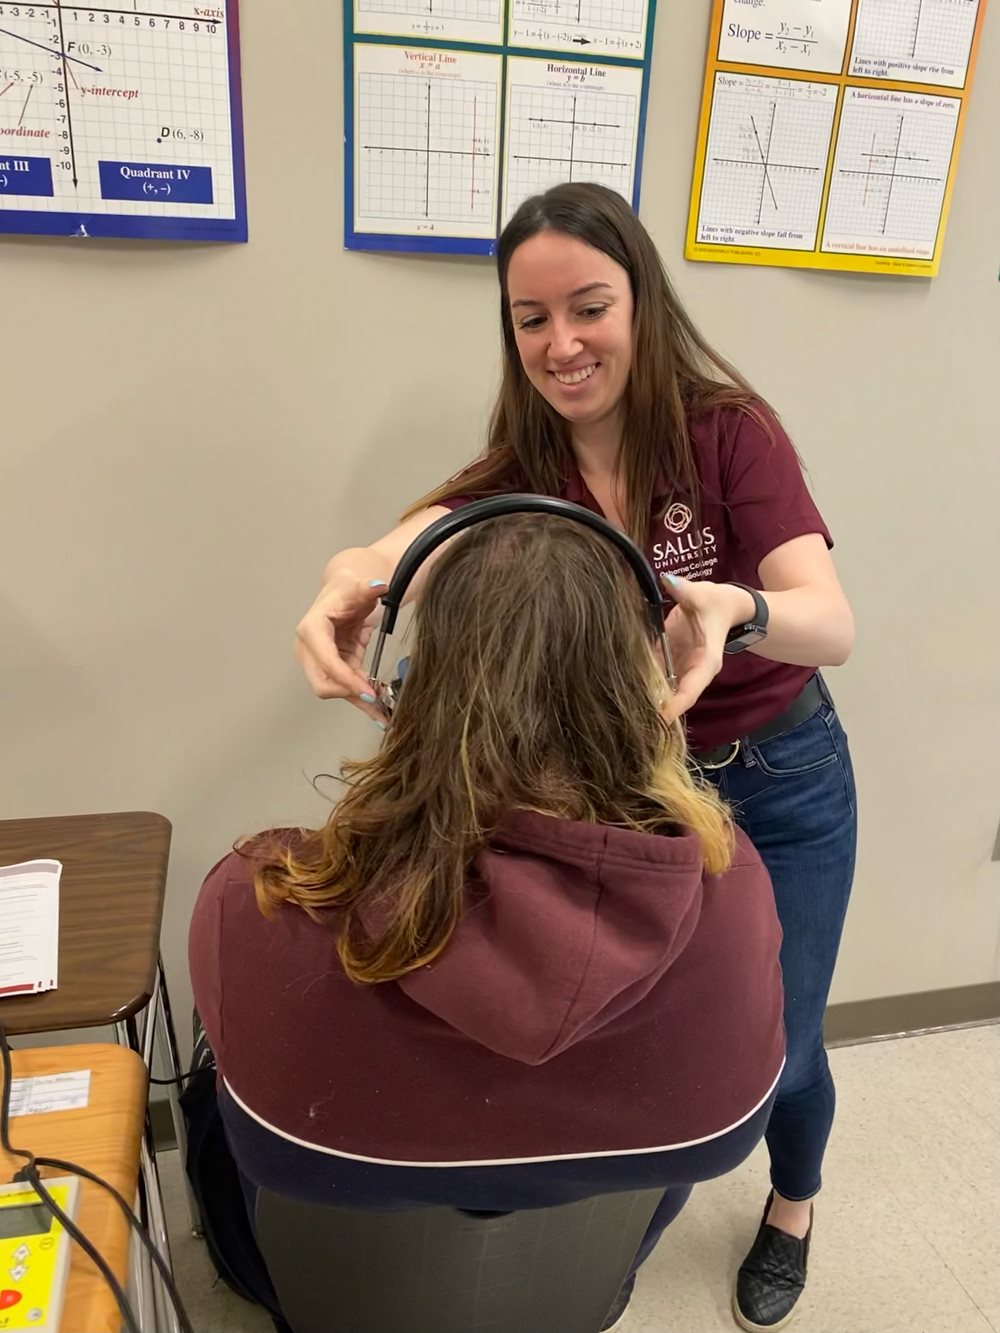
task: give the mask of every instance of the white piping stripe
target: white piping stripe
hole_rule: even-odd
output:
[[[646,1155],[696,1146],[716,1139],[734,1130],[751,1118],[767,1100],[780,1078],[785,1063],[783,1059],[777,1075],[770,1086],[754,1107],[734,1123],[710,1135],[684,1142],[652,1147],[562,1154],[528,1157],[434,1162],[387,1159],[346,1152],[304,1140],[275,1126],[253,1111],[235,1091],[227,1078],[223,1079],[226,1089],[240,1108],[252,1119],[268,1131],[293,1144],[326,1155],[382,1166],[437,1169],[521,1165],[569,1160],[581,1160]]]

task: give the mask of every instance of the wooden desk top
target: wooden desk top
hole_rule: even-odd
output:
[[[149,1002],[155,977],[172,826],[164,817],[152,813],[134,812],[0,821],[0,866],[41,858],[61,860],[58,989],[42,994],[0,998],[0,1021],[10,1035],[108,1025],[135,1014]]]
[[[13,1051],[13,1068],[15,1079],[91,1069],[89,1106],[77,1110],[18,1116],[11,1119],[11,1142],[40,1156],[60,1157],[87,1168],[106,1180],[131,1202],[136,1195],[140,1144],[147,1094],[146,1070],[138,1054],[113,1044],[85,1044]],[[99,1271],[77,1245],[71,1244],[71,1263],[61,1324],[62,1333],[119,1333],[121,1325],[117,1304]],[[108,1193],[92,1183],[82,1179],[76,1220],[79,1226],[96,1247],[124,1287],[127,1281],[130,1227],[121,1210]],[[24,1163],[0,1151],[0,1165],[5,1181]],[[45,1168],[42,1176],[62,1174]]]

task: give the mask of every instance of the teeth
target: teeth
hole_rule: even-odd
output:
[[[554,372],[556,378],[561,384],[572,385],[580,383],[587,379],[593,374],[596,369],[596,364],[593,364],[580,370],[566,373]]]

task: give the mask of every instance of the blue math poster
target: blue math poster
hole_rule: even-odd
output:
[[[0,233],[243,242],[247,235],[237,0],[108,0],[99,8],[57,0],[14,3],[0,0]]]
[[[345,0],[345,244],[348,249],[490,254],[506,221],[525,198],[564,181],[596,181],[614,189],[638,207],[655,0]]]

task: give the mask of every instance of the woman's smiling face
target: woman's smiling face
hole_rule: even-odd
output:
[[[512,253],[507,273],[507,297],[518,352],[528,380],[570,425],[591,425],[617,413],[627,385],[632,359],[632,329],[634,305],[628,273],[610,257],[574,237],[548,230],[529,238]]]

